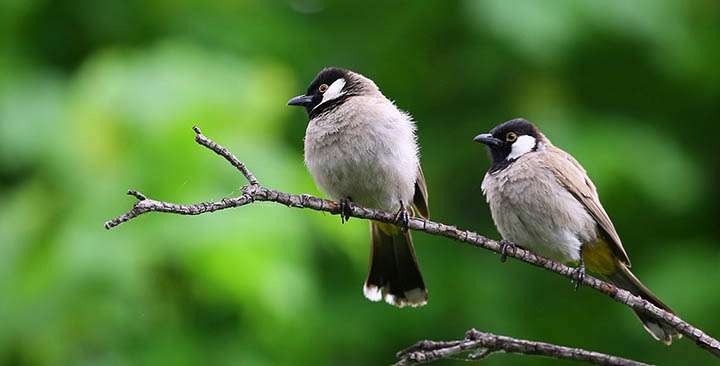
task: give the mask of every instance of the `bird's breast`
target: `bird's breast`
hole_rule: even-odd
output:
[[[337,112],[330,116],[312,120],[307,128],[305,142],[305,162],[318,187],[334,199],[350,198],[360,205],[390,210],[398,209],[400,200],[408,204],[412,199],[418,164],[417,149],[412,125],[398,119],[396,114],[373,110],[350,110],[339,108]]]
[[[597,236],[597,225],[581,203],[560,184],[551,171],[543,167],[531,158],[521,158],[502,171],[487,174],[483,184],[483,190],[491,209],[492,216],[498,230],[504,238],[553,259],[565,262],[578,260],[580,246],[585,243],[594,241]]]

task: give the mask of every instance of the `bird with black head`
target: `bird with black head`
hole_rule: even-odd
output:
[[[599,199],[596,188],[581,165],[568,153],[553,145],[537,127],[526,120],[519,118],[502,123],[487,133],[476,136],[473,140],[487,145],[492,160],[491,165],[482,183],[482,189],[489,204],[493,220],[503,239],[559,262],[577,265],[576,276],[576,286],[584,275],[586,268],[605,277],[610,282],[652,303],[662,309],[672,312],[670,308],[658,299],[630,270],[630,260],[615,228]],[[667,344],[671,343],[673,337],[679,337],[678,332],[671,327],[639,312],[635,312],[647,331],[655,338]]]
[[[344,212],[354,203],[364,206],[397,213],[398,226],[379,222],[371,222],[372,251],[369,273],[363,289],[364,296],[373,301],[383,300],[398,307],[424,305],[427,301],[427,291],[417,261],[410,234],[406,228],[410,208],[423,217],[428,217],[427,187],[420,165],[415,123],[411,117],[383,95],[375,83],[361,74],[341,68],[327,68],[320,71],[304,94],[290,99],[287,104],[305,107],[309,120],[304,141],[305,163],[317,186],[333,199],[339,201]]]

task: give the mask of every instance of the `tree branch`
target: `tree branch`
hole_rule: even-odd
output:
[[[568,360],[585,361],[593,364],[613,366],[649,366],[648,364],[619,357],[577,348],[573,348],[546,343],[519,339],[481,332],[471,328],[463,340],[451,341],[432,341],[426,340],[418,342],[414,345],[397,353],[399,360],[394,366],[404,366],[427,363],[440,359],[457,358],[470,361],[480,360],[494,353],[500,352],[530,355],[536,355]]]
[[[219,145],[202,134],[200,128],[196,126],[193,126],[193,130],[196,134],[195,139],[196,142],[210,149],[219,155],[223,157],[241,172],[248,181],[250,185],[258,185],[259,183],[255,176],[247,169],[243,163],[239,161],[236,157],[225,148]]]
[[[289,207],[304,208],[336,214],[340,213],[340,206],[335,202],[308,195],[297,195],[274,190],[262,186],[252,173],[234,156],[226,149],[203,135],[198,127],[193,127],[196,142],[208,148],[223,157],[240,171],[250,183],[241,189],[242,195],[213,202],[204,202],[193,204],[178,204],[150,199],[141,193],[133,190],[128,191],[129,195],[136,197],[138,201],[129,212],[106,222],[105,228],[110,229],[147,212],[162,212],[186,215],[196,215],[246,205],[258,201],[275,202]],[[517,246],[510,246],[505,252],[501,243],[468,230],[461,230],[454,226],[415,217],[410,217],[408,225],[410,229],[427,233],[431,235],[442,236],[501,254],[559,274],[574,280],[573,268],[534,254]],[[704,349],[720,358],[720,342],[699,329],[686,322],[676,315],[659,308],[627,291],[591,276],[585,276],[582,280],[582,284],[602,292],[614,300],[669,325]],[[352,217],[395,224],[395,214],[351,204],[349,212]]]

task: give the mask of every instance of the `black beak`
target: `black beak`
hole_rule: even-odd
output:
[[[473,139],[475,142],[479,142],[489,146],[500,146],[503,142],[503,141],[499,139],[492,136],[492,134],[486,133],[487,134],[482,134],[478,135]]]
[[[301,95],[293,98],[288,101],[287,104],[293,106],[305,106],[309,105],[312,102],[313,96]]]

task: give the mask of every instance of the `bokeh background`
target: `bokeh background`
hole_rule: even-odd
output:
[[[151,214],[107,232],[102,222],[129,209],[135,200],[123,193],[133,187],[155,198],[179,202],[193,202],[237,195],[244,180],[224,161],[193,142],[192,124],[237,154],[267,186],[291,192],[319,194],[302,163],[302,141],[307,120],[304,111],[285,106],[287,99],[303,92],[318,70],[331,65],[349,67],[374,79],[388,97],[417,118],[432,218],[498,238],[479,187],[489,159],[472,137],[505,120],[521,116],[537,123],[555,143],[575,155],[588,169],[632,259],[635,273],[682,317],[715,336],[720,336],[718,147],[720,100],[720,3],[711,0],[577,1],[419,1],[354,3],[322,0],[252,1],[83,0],[3,0],[0,7],[0,365],[379,365],[394,362],[394,352],[420,339],[456,339],[469,328],[597,350],[663,365],[715,365],[718,361],[685,339],[668,348],[650,338],[627,308],[590,289],[573,290],[567,279],[512,260],[502,265],[495,254],[416,232],[416,248],[430,293],[427,307],[401,310],[364,300],[361,289],[368,266],[369,236],[366,222],[355,219],[342,226],[336,216],[263,204],[194,217]],[[569,365],[575,363],[511,355],[495,355],[482,362],[488,365]],[[462,361],[443,361],[441,365],[463,365]]]

